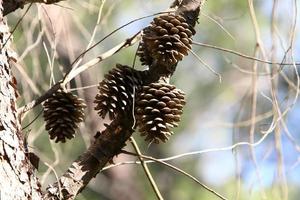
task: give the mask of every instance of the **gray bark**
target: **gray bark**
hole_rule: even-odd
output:
[[[10,47],[10,33],[5,19],[2,14],[3,10],[1,6],[0,19],[0,44],[1,48],[0,53],[0,187],[1,199],[9,200],[12,199],[16,200],[20,199],[41,199],[41,193],[40,186],[35,176],[34,171],[28,159],[25,155],[22,136],[20,129],[20,123],[17,118],[16,105],[16,81],[12,74],[11,67],[9,63],[15,60],[13,51]],[[0,5],[2,4],[2,0],[0,0]]]

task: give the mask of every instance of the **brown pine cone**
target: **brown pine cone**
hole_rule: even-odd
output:
[[[183,107],[185,104],[184,93],[178,89],[173,85],[168,84],[164,83],[152,83],[148,85],[143,87],[138,95],[136,103],[136,115],[137,125],[142,136],[146,136],[145,140],[150,142],[159,143],[159,140],[166,142],[173,133],[170,129],[177,126],[181,116]]]
[[[105,79],[101,82],[100,82],[98,87],[99,91],[95,98],[94,102],[96,105],[95,109],[98,113],[100,117],[104,118],[108,112],[110,120],[115,119],[118,114],[121,114],[132,110],[132,104],[134,96],[134,90],[137,91],[141,87],[142,83],[142,72],[135,70],[130,67],[117,64],[116,68],[112,69],[109,73],[105,75]]]
[[[192,41],[191,37],[195,34],[194,28],[186,22],[185,18],[180,15],[170,14],[166,14],[156,17],[150,25],[144,29],[143,36],[138,49],[138,53],[137,53],[140,57],[142,64],[150,66],[153,62],[157,62],[158,66],[173,66],[177,64],[184,56],[188,54],[189,49],[191,49],[191,45]]]
[[[83,100],[79,98],[71,93],[67,93],[59,90],[49,98],[43,103],[44,111],[43,116],[46,122],[46,130],[48,131],[51,140],[55,140],[55,142],[66,142],[66,138],[69,139],[74,138],[75,134],[75,130],[78,128],[78,124],[84,120],[84,109],[86,106]]]

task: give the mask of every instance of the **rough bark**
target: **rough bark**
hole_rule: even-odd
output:
[[[34,171],[28,159],[25,154],[22,137],[20,130],[20,124],[17,118],[16,105],[16,82],[13,76],[9,62],[15,60],[13,51],[10,48],[10,33],[5,19],[2,15],[3,10],[1,6],[0,19],[0,44],[1,48],[0,53],[0,186],[1,198],[9,200],[12,199],[41,199],[41,193],[40,186],[35,176]],[[0,5],[3,3],[0,0]]]
[[[44,197],[44,199],[74,199],[78,193],[80,193],[84,187],[88,184],[90,180],[96,176],[99,172],[114,156],[119,154],[121,150],[125,145],[125,143],[133,133],[133,118],[128,116],[121,116],[119,119],[115,120],[109,125],[106,128],[102,133],[98,132],[95,137],[95,141],[84,154],[81,155],[71,166],[67,171],[59,180],[59,182],[57,182],[47,188],[47,192]]]

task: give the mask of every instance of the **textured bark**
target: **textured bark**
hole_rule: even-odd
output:
[[[9,37],[10,33],[6,21],[2,16],[3,10],[1,6],[0,21],[0,44],[1,48],[0,53],[0,186],[1,198],[6,200],[15,199],[15,200],[22,199],[41,199],[41,192],[39,184],[34,174],[34,171],[28,159],[25,155],[22,136],[20,129],[20,124],[17,118],[16,105],[16,82],[13,76],[9,62],[15,60],[14,53],[10,48],[10,41]],[[0,5],[2,5],[2,1],[0,1]]]
[[[80,193],[84,187],[88,184],[90,180],[96,176],[99,172],[114,156],[119,154],[121,150],[125,145],[125,143],[133,133],[133,119],[130,117],[123,116],[118,119],[114,121],[102,132],[97,133],[95,137],[95,141],[84,154],[81,155],[71,166],[68,170],[59,180],[59,182],[57,182],[47,188],[47,192],[44,197],[44,199],[74,199],[78,193]]]

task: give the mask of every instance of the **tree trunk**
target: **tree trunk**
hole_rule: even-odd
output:
[[[22,136],[20,128],[20,123],[17,117],[16,100],[16,82],[13,76],[9,62],[16,59],[13,57],[14,53],[10,48],[10,33],[7,25],[6,20],[3,16],[2,0],[0,0],[1,11],[0,14],[0,44],[1,48],[0,53],[0,194],[0,199],[6,200],[15,199],[13,200],[23,199],[32,199],[36,200],[41,199],[41,193],[40,186],[34,174],[34,170],[31,165],[28,158],[25,155]]]

